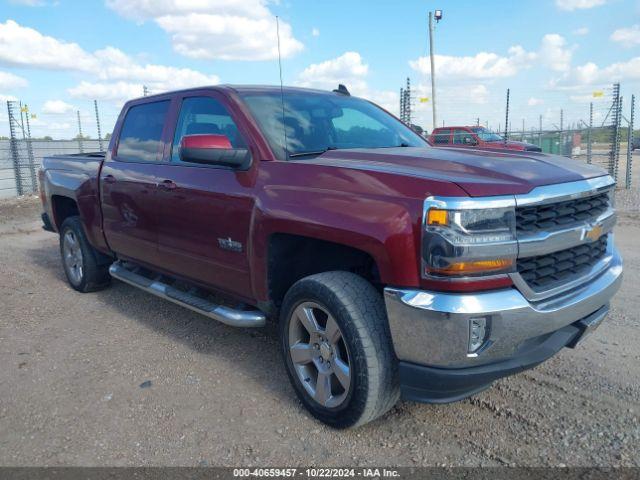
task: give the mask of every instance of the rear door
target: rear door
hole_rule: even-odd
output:
[[[156,177],[158,162],[162,161],[164,146],[164,131],[170,105],[170,98],[157,101],[147,101],[129,107],[116,134],[118,138],[111,152],[106,158],[101,171],[100,180],[104,233],[110,248],[121,257],[154,265],[158,261],[157,246],[157,194]]]
[[[212,91],[178,97],[178,113],[171,147],[167,149],[170,161],[157,167],[158,183],[169,186],[158,190],[158,245],[165,269],[175,274],[244,298],[251,298],[248,255],[249,245],[249,232],[254,202],[255,167],[246,172],[223,166],[188,163],[180,160],[179,149],[182,136],[193,134],[222,134],[227,136],[232,146],[238,148],[247,148],[247,135],[241,132],[224,96]],[[254,165],[259,159],[253,158]]]
[[[433,135],[433,146],[446,146],[450,145],[451,129],[446,128],[442,128],[435,131]]]
[[[466,129],[455,129],[453,133],[453,145],[457,147],[469,147],[477,145],[477,141],[472,133]]]

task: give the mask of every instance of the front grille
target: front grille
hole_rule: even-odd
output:
[[[550,204],[516,208],[516,229],[518,234],[524,235],[541,231],[547,231],[556,229],[576,223],[586,223],[594,220],[609,208],[610,201],[608,191],[589,197]]]
[[[608,235],[603,235],[600,239],[592,243],[578,246],[548,254],[539,256],[519,259],[517,263],[517,270],[529,287],[538,292],[552,289],[556,286],[584,275],[588,269],[606,255]]]

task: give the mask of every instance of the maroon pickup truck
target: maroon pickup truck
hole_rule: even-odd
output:
[[[540,147],[530,143],[519,141],[507,140],[503,137],[480,126],[455,126],[451,127],[441,127],[434,129],[429,139],[430,144],[439,147],[449,147],[462,148],[469,147],[478,149],[514,150],[519,151],[538,152],[542,151]]]
[[[279,322],[282,352],[288,375],[301,401],[315,417],[334,427],[358,426],[387,412],[401,396],[411,401],[445,403],[463,399],[488,387],[495,379],[536,366],[565,347],[573,347],[603,321],[622,277],[622,263],[613,241],[614,212],[613,203],[614,180],[601,169],[572,160],[535,152],[500,152],[470,149],[435,148],[393,116],[368,101],[350,96],[344,87],[331,92],[281,87],[217,86],[161,94],[127,102],[119,116],[107,153],[45,157],[40,175],[45,227],[59,233],[63,266],[71,286],[82,293],[106,287],[112,277],[235,327],[262,327],[268,319]]]

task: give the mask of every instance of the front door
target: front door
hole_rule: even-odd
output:
[[[105,160],[100,176],[101,188],[101,200],[105,238],[111,250],[115,251],[119,257],[152,264],[157,263],[157,207],[156,203],[157,191],[156,179],[158,163],[162,158],[164,144],[163,140],[163,132],[171,100],[161,100],[134,105],[127,111],[120,130],[118,141],[111,153]]]
[[[179,150],[180,141],[184,135],[201,134],[222,134],[227,136],[232,146],[246,148],[245,136],[239,131],[222,98],[213,93],[182,97],[170,155],[170,162],[158,166],[157,174],[158,182],[169,186],[158,191],[158,248],[166,270],[226,292],[245,298],[251,298],[248,254],[249,231],[254,204],[252,171],[238,171],[228,167],[188,163],[180,161]]]

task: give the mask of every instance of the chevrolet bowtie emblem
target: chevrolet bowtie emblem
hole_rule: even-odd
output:
[[[603,228],[601,224],[597,224],[590,228],[588,227],[583,230],[583,240],[588,240],[589,242],[593,242],[597,240],[601,237],[603,232]]]

